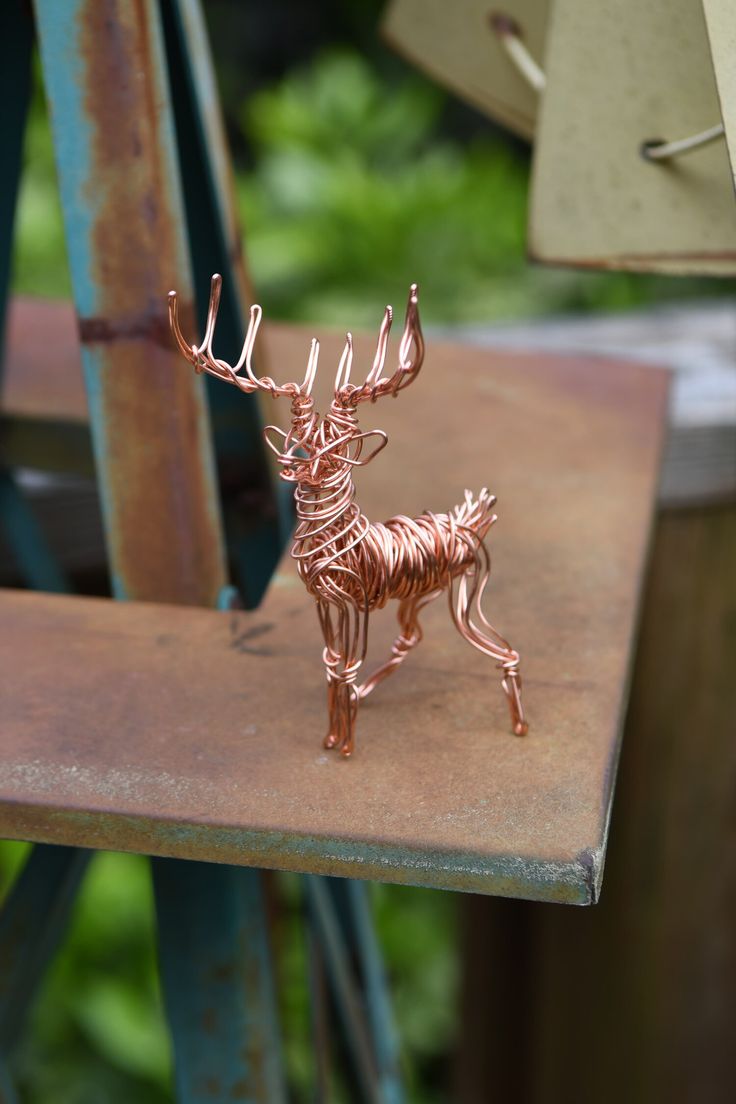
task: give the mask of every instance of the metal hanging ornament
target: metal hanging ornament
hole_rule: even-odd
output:
[[[463,502],[444,514],[427,512],[415,518],[397,515],[384,523],[370,522],[357,504],[353,470],[370,462],[389,442],[383,430],[361,431],[358,419],[359,404],[399,393],[417,377],[425,357],[415,284],[411,287],[396,371],[383,376],[393,309],[386,307],[372,367],[362,385],[350,383],[354,347],[349,333],[336,375],[333,401],[324,417],[316,412],[312,395],[320,344],[313,339],[304,380],[280,385],[268,376],[256,377],[250,362],[263,312],[254,304],[241,354],[234,366],[213,355],[212,345],[221,292],[221,276],[212,277],[204,339],[200,346],[186,344],[178,323],[176,292],[169,292],[170,325],[179,350],[197,372],[207,372],[249,393],[259,390],[291,400],[291,426],[287,432],[270,425],[263,430],[266,442],[276,455],[282,480],[293,483],[297,520],[291,554],[307,590],[315,600],[325,644],[323,655],[327,684],[329,723],[324,745],[350,757],[354,749],[358,706],[382,680],[395,671],[423,637],[418,615],[427,604],[445,593],[454,623],[463,638],[497,663],[515,735],[525,735],[528,729],[522,705],[519,655],[488,621],[482,610],[483,594],[490,575],[490,559],[484,540],[496,517],[492,510],[496,500],[484,487],[476,498],[466,489]],[[385,606],[389,599],[397,599],[399,630],[389,658],[362,683],[357,680],[366,656],[370,613]]]

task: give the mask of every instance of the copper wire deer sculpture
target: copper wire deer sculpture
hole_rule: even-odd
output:
[[[476,499],[466,489],[463,502],[446,514],[425,513],[413,519],[399,515],[383,523],[370,523],[357,504],[352,470],[371,461],[388,443],[383,430],[361,431],[358,421],[359,404],[398,394],[416,378],[423,363],[424,344],[420,325],[416,284],[411,288],[396,371],[383,376],[393,309],[386,308],[371,369],[362,385],[350,383],[353,354],[352,336],[348,334],[337,372],[332,403],[324,418],[316,412],[312,395],[320,345],[313,339],[303,382],[276,383],[269,376],[257,377],[250,364],[262,313],[254,304],[240,358],[234,366],[213,355],[212,344],[221,291],[221,276],[214,275],[204,337],[200,346],[186,344],[178,324],[176,292],[169,294],[170,325],[179,350],[200,374],[203,370],[246,392],[260,391],[291,399],[291,426],[287,432],[269,425],[263,435],[281,467],[281,478],[294,484],[297,521],[291,553],[308,592],[315,598],[325,644],[323,656],[327,680],[329,727],[323,744],[348,756],[353,752],[358,705],[382,680],[395,671],[423,637],[418,615],[425,606],[446,591],[453,620],[462,636],[499,666],[515,735],[524,735],[528,728],[522,707],[519,656],[485,618],[480,605],[491,567],[484,539],[497,516],[491,512],[496,500],[484,487]],[[399,629],[390,658],[360,685],[357,678],[366,655],[370,612],[385,606],[389,599],[397,599]]]

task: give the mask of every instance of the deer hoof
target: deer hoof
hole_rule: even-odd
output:
[[[330,733],[324,738],[323,745],[325,749],[331,749],[335,747],[338,743],[338,739],[337,735],[333,733]]]

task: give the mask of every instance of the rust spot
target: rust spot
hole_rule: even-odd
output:
[[[172,341],[167,318],[163,313],[150,312],[142,315],[113,318],[94,317],[77,319],[81,344],[105,343],[118,341],[139,340],[149,341],[168,349],[172,349]]]
[[[211,979],[217,983],[231,983],[237,976],[237,969],[234,963],[223,963],[214,967],[211,972]]]
[[[507,13],[501,12],[491,12],[488,17],[489,23],[493,31],[500,37],[512,36],[521,38],[521,30],[519,25],[515,19]]]
[[[207,1008],[202,1015],[202,1029],[205,1034],[210,1035],[214,1035],[218,1027],[218,1017],[217,1010],[213,1008]]]

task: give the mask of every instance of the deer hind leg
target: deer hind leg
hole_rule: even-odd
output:
[[[390,658],[376,669],[358,689],[359,700],[363,700],[385,679],[399,667],[409,653],[423,639],[423,633],[418,616],[422,609],[442,593],[437,590],[429,595],[404,599],[400,601],[397,613],[400,631],[392,646]]]
[[[476,550],[475,563],[463,574],[454,580],[448,591],[450,609],[455,623],[462,636],[482,653],[496,660],[498,668],[503,672],[501,683],[509,707],[512,730],[516,736],[525,736],[529,728],[524,713],[521,694],[522,690],[519,655],[493,627],[483,613],[481,606],[482,597],[490,572],[490,561],[485,546],[481,543]]]
[[[327,699],[329,719],[328,731],[324,741],[325,748],[337,748],[345,758],[352,754],[354,748],[358,701],[357,676],[365,654],[366,616],[362,611],[349,604],[340,605],[319,601],[318,611],[325,642],[323,657],[327,680]]]

